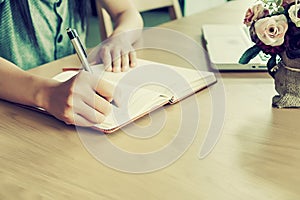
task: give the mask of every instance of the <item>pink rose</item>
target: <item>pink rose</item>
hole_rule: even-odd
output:
[[[267,16],[269,13],[269,11],[268,10],[264,8],[262,4],[257,4],[255,5],[251,8],[248,9],[245,15],[244,22],[247,26],[249,26],[255,21],[260,18]]]
[[[276,46],[283,44],[285,34],[288,28],[287,20],[285,16],[286,15],[280,14],[282,15],[277,15],[260,19],[254,24],[255,31],[257,36],[265,45]]]

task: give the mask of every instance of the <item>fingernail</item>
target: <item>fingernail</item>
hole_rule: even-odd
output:
[[[136,65],[136,63],[135,62],[131,62],[130,65],[131,67],[135,67]]]
[[[111,72],[112,72],[112,67],[108,67],[104,70]]]

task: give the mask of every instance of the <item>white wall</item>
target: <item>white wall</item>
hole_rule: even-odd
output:
[[[203,11],[216,6],[223,4],[227,0],[184,0],[184,15],[186,16],[190,15],[194,13]]]

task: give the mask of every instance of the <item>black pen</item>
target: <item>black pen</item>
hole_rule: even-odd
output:
[[[84,70],[89,72],[92,73],[92,71],[89,65],[87,58],[87,54],[83,46],[77,33],[75,29],[67,28],[67,33],[76,52],[82,64]]]

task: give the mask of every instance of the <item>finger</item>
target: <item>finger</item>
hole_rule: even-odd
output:
[[[97,93],[108,100],[111,101],[114,93],[115,88],[116,87],[107,81],[100,79],[100,80],[98,79],[94,89],[96,92]]]
[[[122,88],[124,89],[124,88],[120,86],[119,85],[115,87],[114,86],[113,98],[113,102],[112,100],[111,104],[117,107],[119,107],[121,105],[122,99]]]
[[[71,124],[74,125],[88,127],[93,125],[96,124],[90,121],[78,114],[73,112],[73,108],[72,111],[69,112],[64,114],[64,115],[62,118],[58,118],[60,119],[66,123],[66,124],[71,125]]]
[[[137,64],[137,59],[136,52],[134,51],[130,51],[129,54],[129,59],[130,67],[135,67]]]
[[[112,66],[109,66],[105,68],[105,71],[110,72],[112,72]]]
[[[122,97],[122,93],[120,87],[118,87],[104,80],[100,80],[98,83],[97,87],[95,89],[98,94],[104,98],[113,105],[117,106],[117,108],[120,104],[121,99]]]
[[[123,72],[128,71],[129,67],[129,56],[126,52],[126,54],[122,54],[121,61],[121,71]]]
[[[112,104],[114,104],[117,106],[118,106],[121,98],[122,97],[121,94],[122,93],[120,87],[117,86],[108,81],[103,79],[99,79],[98,77],[94,76],[92,76],[90,80],[93,87],[93,91],[90,92],[93,96],[95,92]],[[94,99],[89,97],[91,97],[91,95],[86,95],[87,98],[85,99]],[[87,101],[88,103],[88,100],[84,100]]]
[[[106,71],[112,71],[112,65],[111,67],[112,60],[109,48],[107,47],[103,47],[102,49],[101,47],[99,54],[100,52],[100,56],[103,62],[104,68],[105,66]]]
[[[93,106],[97,111],[106,116],[109,115],[112,109],[112,107],[109,101],[106,100],[102,97],[96,94],[95,95]]]
[[[74,116],[74,120],[73,124],[79,126],[86,127],[90,127],[94,125],[95,125],[95,123],[88,120],[82,116],[78,114],[75,114]]]
[[[102,98],[104,103],[105,101],[106,103],[106,104],[101,102],[101,106],[98,107],[100,108],[96,108],[96,102],[92,100],[88,100],[91,102],[79,101],[78,103],[74,104],[74,112],[79,115],[86,119],[88,121],[94,124],[100,123],[105,120],[105,115],[107,115],[108,114],[110,105],[107,101]],[[101,113],[103,112],[108,112],[106,113]],[[108,108],[105,107],[109,106],[108,107]],[[106,105],[107,104],[109,105]]]
[[[114,49],[112,52],[112,59],[113,57],[112,66],[113,69],[111,70],[114,72],[121,72],[121,57],[120,52],[122,52],[118,49]]]
[[[114,88],[114,86],[110,83],[109,82],[102,79],[95,75],[90,75],[90,73],[86,72],[80,72],[80,73],[77,80],[77,87],[75,87],[74,91],[76,95],[80,97],[81,98],[77,98],[73,99],[73,103],[75,104],[75,103],[80,106],[82,101],[86,102],[89,106],[94,107],[95,101],[95,95],[99,94],[101,96],[106,99],[102,99],[105,101],[111,101],[113,96]]]

